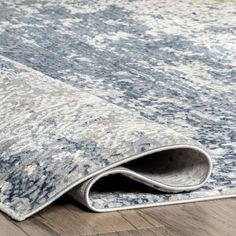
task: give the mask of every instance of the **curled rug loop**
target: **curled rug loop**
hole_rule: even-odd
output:
[[[207,153],[195,146],[175,145],[177,146],[169,146],[150,151],[149,154],[141,154],[135,157],[136,158],[118,167],[112,168],[97,175],[77,186],[69,192],[69,195],[89,208],[94,211],[101,212],[143,207],[148,206],[145,201],[134,202],[130,198],[128,202],[126,198],[118,197],[120,193],[130,192],[133,183],[128,181],[119,184],[121,178],[117,178],[118,184],[111,175],[122,175],[148,186],[151,188],[159,190],[159,194],[162,192],[176,193],[186,191],[192,191],[202,187],[208,179],[211,172],[211,161]],[[141,186],[137,191],[145,193],[145,191]],[[123,184],[128,185],[126,188]],[[135,191],[131,190],[132,191],[134,195]],[[128,186],[129,191],[126,190]],[[159,204],[157,201],[155,205]]]

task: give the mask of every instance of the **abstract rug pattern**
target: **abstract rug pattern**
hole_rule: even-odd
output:
[[[235,1],[177,1],[129,0],[73,1],[6,0],[0,2],[0,63],[1,67],[0,84],[0,151],[1,155],[0,172],[0,209],[16,220],[23,220],[41,209],[69,190],[69,195],[96,211],[112,210],[201,200],[231,196],[236,196],[236,29]],[[115,176],[121,175],[126,176],[124,180],[132,186],[128,189],[119,188]],[[143,186],[133,190],[134,180]],[[106,190],[106,186],[113,190]]]

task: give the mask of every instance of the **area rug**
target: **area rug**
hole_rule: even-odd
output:
[[[71,1],[5,0],[0,2],[0,63],[1,67],[0,84],[0,187],[0,209],[16,220],[23,220],[42,209],[62,195],[67,194],[92,210],[97,212],[180,203],[236,196],[236,161],[235,157],[236,139],[236,30],[235,2],[201,1],[140,1],[117,0]]]

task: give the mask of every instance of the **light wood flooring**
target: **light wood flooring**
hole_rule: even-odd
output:
[[[4,214],[0,214],[0,236],[49,236],[66,235],[70,236],[83,235],[124,236],[130,236],[134,235],[141,236],[236,236],[236,198],[175,205],[125,211],[106,213],[95,213],[91,212],[68,197],[63,197],[36,215],[22,222],[17,222],[12,220]]]

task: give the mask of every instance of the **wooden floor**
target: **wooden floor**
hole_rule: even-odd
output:
[[[154,236],[210,236],[236,236],[236,198],[201,202],[159,207],[125,211],[106,213],[93,213],[67,197],[63,197],[36,215],[22,222],[17,222],[10,219],[5,215],[0,213],[0,236],[23,236],[30,235],[34,236],[63,235],[71,236],[78,235],[129,236],[135,235]]]

